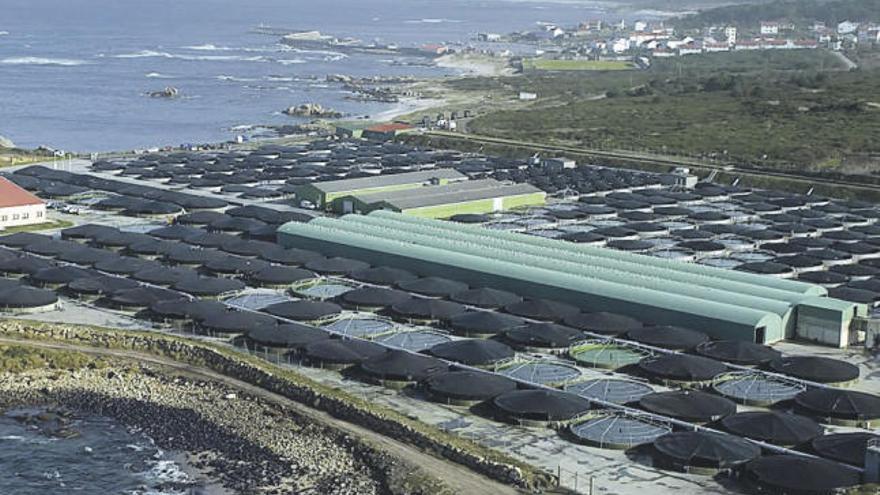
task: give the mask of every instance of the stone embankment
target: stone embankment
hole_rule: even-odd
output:
[[[109,368],[63,371],[42,369],[18,373],[0,373],[0,407],[14,407],[20,405],[62,406],[73,410],[111,417],[146,434],[164,449],[190,453],[193,466],[235,493],[285,494],[305,490],[325,494],[375,494],[391,492],[386,485],[395,460],[337,431],[297,416],[281,407],[256,398],[234,392],[221,384],[166,376],[157,368],[118,365]]]
[[[373,405],[364,400],[318,384],[302,376],[233,351],[166,335],[67,325],[49,324],[19,320],[0,321],[0,335],[23,338],[59,341],[88,346],[137,351],[168,357],[181,362],[202,366],[327,413],[463,465],[494,479],[511,485],[537,489],[549,486],[553,481],[550,476],[495,451],[436,429],[391,410]]]

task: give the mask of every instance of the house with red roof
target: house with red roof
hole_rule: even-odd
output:
[[[5,178],[0,176],[0,230],[11,227],[29,225],[42,223],[47,221],[46,214],[46,203],[41,199]]]
[[[392,122],[369,127],[363,130],[362,137],[368,139],[384,141],[392,139],[400,133],[413,129],[413,126],[409,124],[397,122]]]

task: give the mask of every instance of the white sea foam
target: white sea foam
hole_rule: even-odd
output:
[[[0,36],[6,36],[10,34],[10,32],[8,31],[0,31]]]
[[[427,24],[454,23],[459,23],[463,21],[459,20],[441,18],[425,18],[421,19],[416,19],[404,21],[407,23],[414,24],[422,23]]]
[[[278,59],[277,62],[281,64],[286,66],[289,65],[302,64],[306,63],[306,60],[305,60],[297,58],[295,59]]]
[[[250,61],[261,62],[268,60],[261,56],[224,55],[194,55],[178,54],[167,52],[163,52],[151,50],[142,50],[137,52],[113,55],[114,58],[126,59],[145,58],[160,58],[175,59],[191,61]]]
[[[175,77],[173,76],[164,74],[156,72],[152,72],[147,74],[144,76],[148,78],[163,79],[172,79]]]
[[[255,82],[261,80],[254,78],[244,78],[228,75],[220,75],[216,76],[216,80],[235,82]]]
[[[24,437],[16,435],[7,435],[5,436],[0,436],[0,440],[11,441],[23,441]]]
[[[11,57],[0,60],[0,64],[13,65],[43,65],[66,66],[76,66],[88,64],[86,60],[55,58],[33,57]]]

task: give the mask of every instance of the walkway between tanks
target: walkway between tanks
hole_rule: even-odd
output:
[[[73,351],[91,355],[106,356],[137,361],[171,368],[184,375],[197,379],[214,381],[287,408],[316,422],[330,426],[357,437],[377,448],[416,465],[431,475],[445,482],[455,493],[480,495],[485,494],[515,495],[522,492],[510,486],[499,483],[478,474],[462,466],[431,455],[411,446],[357,425],[334,417],[326,413],[311,408],[301,403],[206,368],[194,366],[158,356],[130,351],[82,346],[65,343],[31,341],[0,337],[0,345],[21,345],[46,349]]]

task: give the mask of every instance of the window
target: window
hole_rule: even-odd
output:
[[[18,213],[14,213],[12,216],[12,220],[15,221],[15,220],[19,220],[19,215]]]
[[[29,218],[29,213],[23,213],[21,218],[24,220],[30,219]]]
[[[43,216],[43,212],[42,211],[38,211],[37,213],[36,211],[36,218],[41,218]]]
[[[7,220],[8,222],[8,215],[2,215],[4,216],[0,217],[0,221],[6,222]]]

